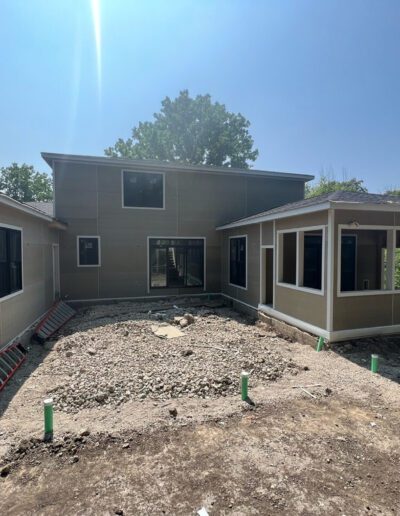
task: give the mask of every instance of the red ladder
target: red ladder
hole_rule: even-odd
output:
[[[0,351],[0,392],[9,380],[13,375],[20,365],[25,361],[26,357],[26,351],[20,343],[16,343]]]
[[[59,329],[77,313],[72,308],[63,301],[58,301],[53,306],[39,323],[34,332],[33,338],[41,343],[45,341]]]

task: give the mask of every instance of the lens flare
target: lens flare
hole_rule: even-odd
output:
[[[95,40],[96,58],[97,81],[98,97],[99,103],[101,100],[101,79],[102,75],[101,68],[101,29],[100,6],[100,0],[91,0],[91,7],[93,27]]]

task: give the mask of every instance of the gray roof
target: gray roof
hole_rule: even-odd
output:
[[[400,196],[394,196],[381,194],[363,193],[344,191],[338,191],[321,195],[286,204],[275,208],[233,221],[222,226],[239,223],[241,226],[244,222],[253,223],[261,217],[269,217],[274,218],[274,216],[295,210],[316,206],[327,203],[345,203],[375,205],[398,206],[400,211]]]
[[[114,165],[135,169],[163,170],[180,170],[184,172],[202,171],[210,173],[235,175],[239,174],[266,177],[271,177],[277,179],[307,182],[314,179],[314,175],[298,173],[291,173],[251,169],[243,169],[231,167],[226,167],[202,165],[194,165],[175,162],[170,162],[152,159],[135,159],[112,157],[79,155],[43,152],[41,154],[44,159],[51,168],[54,162],[63,162],[81,164],[85,164],[113,166]]]
[[[53,202],[51,201],[46,202],[43,201],[39,202],[29,202],[23,203],[35,209],[44,213],[49,216],[53,217]]]

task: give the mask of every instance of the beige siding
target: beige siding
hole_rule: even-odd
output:
[[[274,223],[275,222],[271,221],[269,222],[265,222],[261,224],[262,230],[262,245],[273,245],[274,243],[274,235],[273,233]]]
[[[52,244],[58,242],[58,231],[48,229],[49,222],[14,209],[0,205],[0,224],[6,224],[22,228],[23,256],[23,291],[7,299],[0,299],[0,346],[7,343],[24,330],[48,309],[53,302],[53,277]]]
[[[323,329],[326,329],[327,299],[327,231],[325,231],[325,248],[324,279],[325,291],[324,295],[296,290],[292,288],[276,285],[275,292],[275,304],[274,308],[278,311],[307,323]],[[275,221],[275,231],[291,229],[305,228],[316,226],[327,226],[328,222],[328,211],[323,211],[283,219]],[[275,240],[277,243],[277,237],[275,234]]]
[[[206,237],[206,292],[217,293],[221,291],[221,233],[214,230],[217,226],[235,219],[302,198],[304,189],[303,182],[242,175],[227,175],[169,170],[165,172],[165,210],[122,208],[122,183],[120,167],[55,163],[56,202],[55,209],[56,216],[68,223],[68,229],[61,237],[61,293],[69,299],[82,299],[132,297],[198,293],[205,289],[148,289],[148,237]],[[77,268],[76,235],[100,235],[101,241],[102,267],[94,268]]]
[[[356,221],[361,225],[391,226],[400,224],[400,214],[389,212],[345,210],[335,210],[335,219],[334,242],[335,246],[334,255],[335,266],[333,271],[334,277],[333,306],[333,331],[389,326],[393,324],[400,324],[400,294],[359,295],[359,296],[341,297],[337,295],[338,285],[339,280],[338,275],[338,261],[339,257],[338,234],[338,225]]]

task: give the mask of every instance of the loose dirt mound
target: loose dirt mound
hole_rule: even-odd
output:
[[[149,304],[121,303],[117,305],[97,306],[81,312],[63,331],[69,334],[60,338],[54,347],[55,351],[46,363],[47,372],[54,371],[60,380],[50,393],[54,398],[57,409],[72,412],[101,405],[119,405],[131,399],[147,399],[162,400],[184,396],[206,398],[231,395],[239,392],[239,379],[241,370],[251,371],[251,384],[279,379],[286,370],[296,374],[297,369],[293,361],[286,358],[274,347],[277,337],[261,328],[255,328],[253,323],[227,308],[210,309],[206,308],[179,309],[166,307],[154,312]],[[189,323],[178,327],[184,332],[184,336],[173,339],[161,339],[153,334],[152,328],[168,323],[179,324],[179,318],[189,311],[194,317],[188,316]]]

